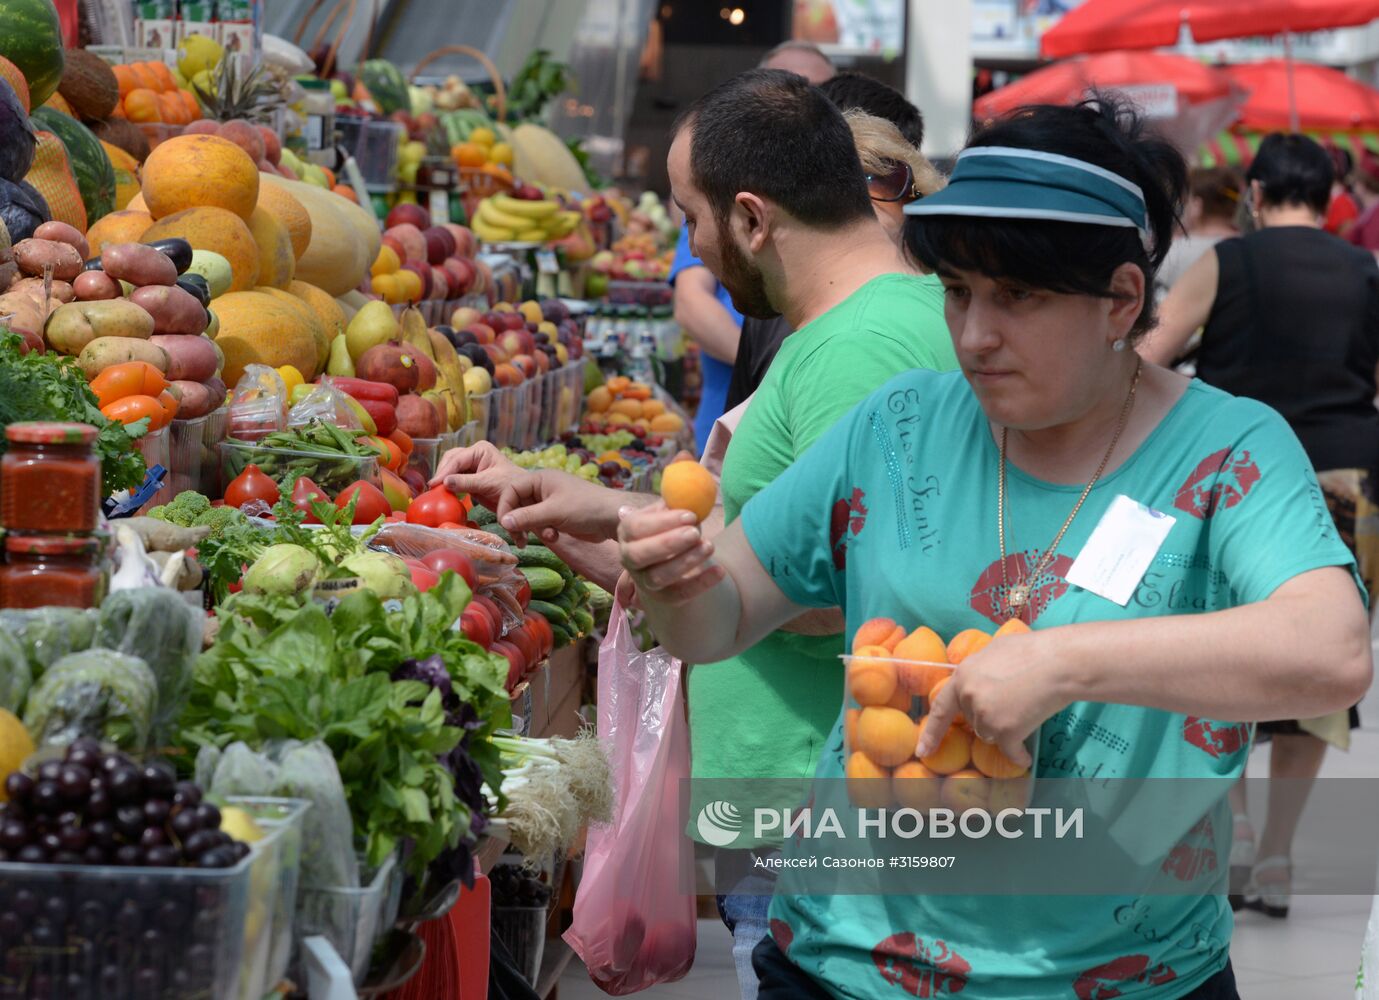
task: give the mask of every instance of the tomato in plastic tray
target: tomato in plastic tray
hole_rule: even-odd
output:
[[[386,524],[370,541],[370,547],[385,549],[405,559],[419,559],[438,549],[450,549],[464,553],[472,563],[478,583],[477,592],[491,598],[503,612],[504,633],[523,623],[523,610],[517,598],[517,591],[526,579],[517,568],[517,558],[500,538],[490,533],[468,528],[435,528],[405,523]]]

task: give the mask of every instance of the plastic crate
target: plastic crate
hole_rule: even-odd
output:
[[[479,421],[472,419],[454,433],[455,439],[453,447],[470,447],[482,439]]]
[[[371,188],[380,187],[391,188],[396,182],[399,151],[399,138],[405,135],[406,130],[400,123],[389,121],[370,121],[361,124],[353,153],[366,185]]]
[[[669,282],[652,281],[612,280],[608,282],[607,297],[610,303],[617,305],[632,305],[650,307],[671,305],[673,301],[673,288]]]
[[[491,389],[487,440],[500,447],[513,447],[516,439],[516,428],[518,393],[520,386],[496,387]]]
[[[361,984],[368,971],[371,954],[375,944],[389,931],[396,919],[401,899],[402,877],[395,856],[391,856],[368,877],[368,884],[358,888],[302,888],[299,895],[295,936],[299,945],[303,938],[318,935],[326,937],[349,968],[356,984]]]
[[[228,407],[222,407],[205,416],[188,420],[174,420],[170,425],[171,478],[174,495],[189,490],[195,491],[210,497],[219,497],[223,493],[219,445],[226,437],[229,413]]]
[[[511,956],[515,966],[529,984],[534,986],[541,967],[546,934],[547,907],[505,907],[495,906],[492,910],[492,929]]]
[[[301,854],[304,817],[311,804],[305,800],[262,797],[229,796],[226,800],[227,805],[244,809],[266,833],[253,860],[238,995],[243,1000],[259,1000],[286,976],[291,955]]]
[[[471,394],[467,395],[470,422],[476,426],[477,438],[483,440],[491,440],[490,433],[491,426],[490,421],[492,406],[492,389],[489,393],[477,394]]]
[[[220,444],[222,482],[228,484],[250,464],[256,464],[282,486],[285,480],[293,480],[300,475],[308,475],[320,489],[333,496],[356,481],[363,480],[377,486],[381,483],[376,457],[370,456],[344,456],[337,453],[320,453],[283,449],[267,448],[254,444],[228,439]]]
[[[23,906],[26,898],[35,899],[52,936],[45,940],[36,940],[37,919],[27,921],[20,937],[1,936],[0,992],[15,996],[57,995],[67,1000],[133,1000],[152,996],[165,1000],[244,1000],[255,984],[242,963],[251,903],[277,911],[282,887],[270,876],[279,871],[291,823],[268,828],[247,857],[233,867],[222,869],[0,864],[0,892],[8,906]],[[31,990],[41,976],[54,985],[52,992],[40,994]],[[273,932],[255,928],[255,938]]]
[[[538,374],[535,378],[529,379],[515,387],[515,410],[513,440],[512,447],[522,451],[534,449],[540,437],[541,431],[543,399],[545,388],[545,376]]]

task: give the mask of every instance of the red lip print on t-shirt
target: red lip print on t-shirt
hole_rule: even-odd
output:
[[[972,588],[969,603],[972,608],[996,624],[1003,624],[1007,619],[1006,610],[1008,587],[1004,582],[999,558],[983,571]],[[1028,603],[1019,617],[1030,625],[1049,604],[1067,591],[1068,585],[1064,577],[1072,565],[1072,559],[1063,555],[1057,555],[1046,570],[1033,582]],[[1023,579],[1028,571],[1038,560],[1038,555],[1017,552],[1007,556],[1005,579],[1011,587]]]
[[[1073,983],[1073,989],[1078,1000],[1112,1000],[1123,995],[1119,986],[1128,983],[1142,983],[1150,985],[1159,985],[1176,980],[1176,972],[1164,963],[1148,969],[1149,957],[1137,954],[1120,957],[1082,973]]]
[[[830,537],[832,556],[835,567],[840,572],[845,569],[848,534],[856,537],[863,528],[869,511],[864,503],[865,493],[860,489],[854,488],[850,498],[837,499],[831,510]]]
[[[1203,875],[1208,875],[1218,870],[1218,858],[1216,853],[1214,828],[1209,818],[1203,817],[1171,850],[1161,866],[1161,870],[1181,881],[1190,882]]]
[[[1218,758],[1235,753],[1249,743],[1249,725],[1244,723],[1224,723],[1199,717],[1189,716],[1185,718],[1183,735],[1186,742],[1204,751],[1213,757]]]
[[[1247,450],[1235,454],[1225,447],[1203,459],[1176,492],[1174,502],[1176,508],[1204,520],[1214,514],[1217,509],[1232,507],[1242,500],[1261,477],[1261,472]]]
[[[772,917],[769,921],[769,932],[782,954],[788,955],[789,949],[793,941],[793,931],[785,922]]]
[[[931,948],[909,931],[891,935],[877,944],[872,950],[872,958],[882,978],[913,996],[924,998],[931,998],[960,993],[965,988],[971,965],[942,941],[935,941]]]

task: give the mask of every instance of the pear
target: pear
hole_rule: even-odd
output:
[[[355,377],[355,368],[352,357],[349,352],[345,336],[338,336],[332,340],[326,368],[327,374],[338,377]]]
[[[400,326],[401,334],[401,341],[408,346],[413,347],[433,361],[437,360],[424,318],[416,308],[408,308],[403,313]]]
[[[467,370],[463,376],[463,384],[468,395],[482,395],[488,393],[492,388],[492,380],[487,370],[482,367],[474,366]]]
[[[373,300],[364,305],[348,324],[343,338],[336,338],[333,344],[343,339],[346,343],[349,357],[357,362],[364,352],[373,347],[397,338],[400,332],[398,323],[390,306],[383,301]]]

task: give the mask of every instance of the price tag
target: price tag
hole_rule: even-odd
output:
[[[546,249],[548,250],[538,250],[536,254],[538,269],[539,273],[555,275],[560,273],[559,263],[555,251]]]
[[[1173,516],[1157,511],[1122,494],[1115,497],[1065,576],[1067,581],[1125,607],[1176,521]]]
[[[434,189],[429,192],[429,211],[433,226],[443,226],[449,223],[449,200],[447,191],[440,189]]]

